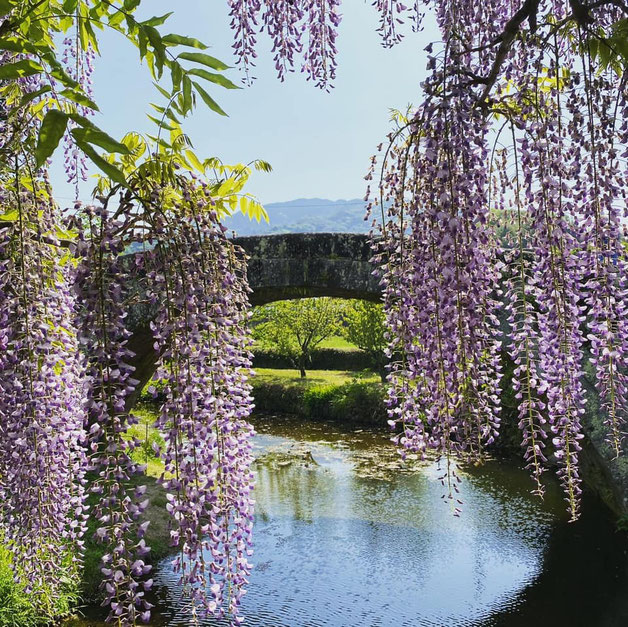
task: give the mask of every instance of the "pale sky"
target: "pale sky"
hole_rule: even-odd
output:
[[[264,203],[315,197],[333,199],[363,197],[365,189],[364,177],[371,156],[390,129],[390,108],[404,108],[420,100],[420,83],[425,77],[426,45],[439,37],[432,21],[426,19],[424,32],[416,34],[408,30],[405,40],[392,49],[383,49],[376,31],[377,15],[369,0],[344,0],[342,7],[343,18],[338,36],[339,66],[334,89],[329,93],[319,91],[297,71],[282,84],[275,76],[270,47],[262,35],[254,84],[237,91],[217,87],[208,90],[228,114],[228,118],[217,115],[200,104],[183,126],[200,157],[217,156],[226,163],[247,162],[258,157],[269,161],[273,167],[272,174],[256,173],[247,188]],[[95,98],[101,111],[95,122],[117,138],[131,129],[150,133],[155,127],[146,117],[150,102],[161,102],[146,67],[139,64],[137,50],[114,33],[106,32],[102,36],[101,59],[97,60],[95,75]],[[162,32],[175,32],[199,38],[211,47],[207,52],[232,66],[231,33],[225,0],[145,0],[142,13],[148,17],[174,10],[174,14],[162,28]],[[74,199],[74,187],[67,184],[61,168],[55,162],[51,175],[57,199],[64,204]],[[93,187],[92,180],[81,184],[80,197],[86,201]],[[234,69],[226,73],[235,83],[240,84],[241,72]]]

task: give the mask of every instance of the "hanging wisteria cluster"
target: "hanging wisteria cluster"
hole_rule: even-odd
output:
[[[126,244],[123,238],[125,222],[113,220],[104,206],[79,208],[72,220],[79,233],[75,253],[79,260],[74,284],[80,297],[79,338],[87,357],[87,373],[89,388],[86,420],[91,456],[90,470],[95,474],[89,490],[99,497],[90,515],[97,521],[95,538],[106,547],[102,562],[104,605],[110,605],[112,618],[122,624],[135,624],[137,616],[148,622],[150,605],[143,597],[153,582],[144,578],[152,569],[144,560],[149,550],[143,538],[147,523],[139,521],[149,502],[144,497],[145,485],[133,486],[131,480],[146,469],[133,461],[132,454],[138,443],[124,437],[131,425],[137,423],[137,418],[128,412],[127,399],[139,382],[132,377],[134,367],[129,364],[133,356],[126,346],[130,334],[125,325],[129,295],[124,292],[130,278],[122,257]]]
[[[572,520],[577,517],[581,483],[578,460],[583,432],[585,363],[593,365],[612,454],[619,457],[625,436],[627,333],[626,257],[622,221],[626,211],[626,85],[624,77],[628,8],[622,1],[543,0],[471,2],[436,0],[409,5],[397,0],[377,1],[371,3],[379,13],[382,44],[387,47],[401,41],[405,20],[419,27],[424,7],[434,10],[442,42],[429,46],[428,79],[423,83],[424,101],[392,135],[378,170],[375,161],[368,179],[379,178],[378,190],[369,207],[381,216],[374,232],[375,261],[380,265],[393,363],[389,377],[390,416],[402,454],[434,451],[446,460],[448,496],[456,498],[452,458],[479,459],[500,430],[500,358],[505,353],[514,361],[514,383],[526,460],[538,494],[543,494],[542,474],[550,463],[557,466]],[[295,53],[303,53],[304,67],[334,67],[336,49],[318,43],[315,54],[327,56],[315,66],[307,65],[311,49],[303,50],[302,33],[311,33],[312,6],[338,15],[337,3],[292,2],[288,11],[277,2],[229,2],[235,34],[248,33],[248,47],[233,46],[242,64],[251,65],[259,14],[271,37],[279,76],[294,65]],[[328,87],[333,75],[317,71],[317,84]],[[506,224],[506,236],[496,237],[495,215]]]
[[[93,94],[92,78],[95,53],[93,48],[89,43],[85,49],[80,43],[80,31],[78,21],[73,36],[66,37],[63,42],[62,62],[69,77],[78,83],[86,97],[91,101]],[[71,133],[66,133],[64,137],[64,165],[68,183],[74,183],[75,191],[75,198],[79,197],[80,181],[87,181],[87,171],[88,167],[86,155],[79,149],[74,138]],[[77,112],[84,116],[93,116],[93,110],[91,106],[85,104],[77,103]],[[76,122],[70,122],[71,129],[77,127]]]
[[[1,205],[14,207],[16,221],[4,223],[0,229],[0,431],[0,532],[3,542],[13,552],[17,575],[25,582],[25,591],[31,594],[36,608],[43,615],[47,615],[67,580],[81,569],[82,539],[88,514],[84,503],[86,458],[84,422],[87,390],[84,359],[79,350],[75,331],[76,301],[72,291],[72,273],[67,252],[58,246],[57,229],[59,217],[45,190],[29,189],[20,185],[5,187]]]
[[[165,381],[165,399],[156,424],[165,434],[166,447],[163,456],[165,464],[164,485],[168,492],[168,511],[172,517],[171,542],[179,550],[174,565],[189,601],[191,617],[232,615],[234,624],[240,624],[239,605],[250,570],[251,534],[253,521],[251,427],[247,420],[252,408],[252,399],[248,382],[251,363],[250,340],[247,334],[248,294],[245,262],[232,247],[225,245],[224,227],[219,224],[206,186],[184,188],[183,201],[176,211],[156,218],[154,228],[161,236],[157,245],[146,260],[153,301],[160,304],[160,311],[154,323],[155,345],[162,354],[157,374]]]
[[[392,352],[395,356],[390,375],[390,423],[403,425],[396,438],[402,451],[434,450],[449,461],[452,451],[481,458],[482,445],[496,437],[499,424],[499,317],[510,322],[503,346],[514,362],[514,383],[526,461],[535,481],[535,492],[543,494],[542,476],[551,454],[566,495],[571,520],[577,518],[581,483],[579,468],[585,402],[583,380],[586,359],[594,365],[610,446],[619,457],[625,436],[627,332],[626,254],[621,220],[625,215],[626,90],[622,72],[595,55],[604,32],[608,38],[628,14],[620,3],[598,3],[591,9],[578,2],[524,2],[517,12],[509,2],[434,2],[444,44],[429,59],[430,76],[424,84],[425,101],[394,136],[382,163],[379,207],[384,215],[377,232],[376,257],[381,264]],[[508,231],[500,242],[489,226],[496,210]]]

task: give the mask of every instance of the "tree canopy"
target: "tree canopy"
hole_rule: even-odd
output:
[[[306,370],[311,360],[311,353],[323,341],[340,331],[342,313],[345,307],[343,303],[331,298],[312,298],[288,301],[281,301],[258,308],[254,315],[253,337],[263,345],[270,345],[282,355],[292,360],[299,370],[302,378],[306,376]]]

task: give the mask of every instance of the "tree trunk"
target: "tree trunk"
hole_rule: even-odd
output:
[[[299,356],[298,363],[301,378],[305,378],[306,376],[305,366],[307,362],[307,356],[303,353]]]

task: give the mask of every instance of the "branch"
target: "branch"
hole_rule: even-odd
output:
[[[500,44],[490,72],[486,77],[475,77],[473,82],[485,85],[479,102],[484,102],[488,97],[492,88],[497,80],[504,61],[522,27],[523,23],[528,19],[530,26],[530,31],[535,32],[537,25],[537,17],[540,0],[526,0],[522,6],[506,24],[502,33],[493,41],[492,45]],[[623,0],[599,0],[587,5],[580,0],[568,0],[572,12],[556,26],[561,26],[570,21],[574,21],[583,26],[588,26],[596,21],[591,14],[591,10],[611,5],[616,7],[628,15],[628,7]]]
[[[503,32],[496,38],[495,43],[500,43],[493,65],[489,74],[483,81],[486,84],[480,100],[485,101],[497,79],[502,65],[516,37],[519,33],[523,23],[528,19],[532,33],[536,29],[537,21],[537,16],[540,0],[525,0],[524,4],[506,24]]]

